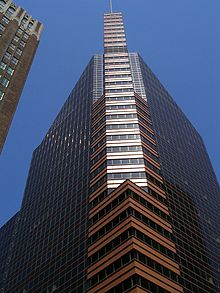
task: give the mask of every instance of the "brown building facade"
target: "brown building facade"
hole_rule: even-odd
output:
[[[39,43],[40,37],[43,27],[41,23],[34,19],[22,8],[17,6],[10,0],[1,0],[0,3],[0,152],[2,151],[12,120],[18,104],[21,93],[23,88],[31,65]]]

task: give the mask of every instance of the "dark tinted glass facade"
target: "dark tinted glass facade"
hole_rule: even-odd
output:
[[[15,237],[17,232],[17,228],[19,220],[19,213],[18,213],[12,217],[0,230],[0,293],[4,292],[4,290],[8,273],[8,269],[11,261],[12,252],[13,250]]]
[[[136,89],[139,93],[144,83],[144,86],[154,127],[162,173],[164,181],[175,234],[177,238],[177,247],[180,259],[180,263],[186,292],[218,292],[220,279],[220,219],[219,215],[220,207],[220,195],[219,186],[202,139],[198,133],[156,77],[138,54],[131,54],[131,62],[137,65],[133,75],[137,80],[137,74],[141,72],[142,78]]]
[[[88,198],[90,130],[91,108],[93,97],[94,57],[82,75],[41,144],[34,152],[21,211],[21,221],[12,263],[8,278],[8,284],[6,292],[55,292],[84,292],[86,236]]]

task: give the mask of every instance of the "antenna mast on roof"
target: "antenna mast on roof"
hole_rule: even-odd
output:
[[[113,9],[112,0],[110,0],[110,9],[111,13],[113,13]]]

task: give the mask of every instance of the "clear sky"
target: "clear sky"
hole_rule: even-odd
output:
[[[0,226],[6,222],[19,208],[22,200],[28,172],[33,151],[41,141],[52,122],[92,55],[103,52],[103,13],[109,10],[108,0],[36,0],[16,0],[17,4],[23,7],[34,17],[42,21],[45,27],[41,42],[34,61],[16,113],[2,154],[0,158]],[[220,0],[113,0],[114,10],[123,12],[126,26],[129,50],[139,52],[173,97],[202,136],[206,145],[219,181],[220,178],[220,77],[220,35],[219,31],[220,23]]]

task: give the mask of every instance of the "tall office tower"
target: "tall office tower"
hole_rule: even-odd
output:
[[[176,292],[213,293],[219,291],[219,217],[218,213],[220,202],[219,187],[201,138],[181,111],[138,54],[128,52],[123,22],[122,13],[110,13],[104,15],[104,55],[96,55],[91,60],[39,147],[34,152],[21,211],[20,222],[10,268],[8,274],[6,292],[66,292],[77,293],[84,292],[93,293],[148,292],[159,293]]]
[[[10,0],[0,0],[0,152],[1,152],[7,136],[8,132],[10,126],[19,101],[20,96],[28,74],[32,61],[39,43],[40,37],[42,30],[42,24],[35,20],[22,8],[17,6]]]
[[[0,228],[0,292],[4,292],[4,288],[6,283],[8,267],[9,267],[11,258],[11,254],[13,249],[15,236],[17,231],[17,228],[19,220],[19,212],[11,218],[5,225]]]

